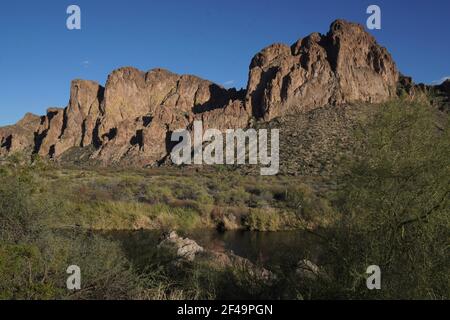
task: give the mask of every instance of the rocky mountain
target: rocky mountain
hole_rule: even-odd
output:
[[[303,39],[299,40],[290,47],[283,44],[275,44],[264,49],[253,58],[250,67],[250,72],[246,98],[246,104],[256,117],[262,117],[267,120],[287,113],[306,111],[327,105],[340,105],[358,101],[375,103],[384,101],[395,96],[399,74],[392,58],[386,49],[378,45],[375,39],[360,25],[338,20],[333,22],[328,33],[324,35],[314,33]]]
[[[170,141],[171,134],[175,129],[190,128],[195,120],[202,120],[205,128],[230,129],[247,127],[257,119],[268,121],[281,116],[306,112],[327,106],[336,108],[345,104],[358,102],[379,103],[390,99],[398,94],[399,79],[403,81],[389,52],[359,25],[341,20],[331,23],[330,31],[325,35],[314,33],[296,42],[291,46],[280,44],[271,45],[255,55],[250,64],[248,84],[246,90],[226,89],[209,81],[190,75],[178,75],[163,69],[155,69],[145,72],[129,67],[120,68],[110,74],[104,87],[93,81],[75,80],[71,83],[69,104],[64,108],[50,108],[44,116],[27,114],[16,125],[0,128],[0,157],[16,152],[23,152],[57,159],[69,159],[68,155],[88,158],[106,165],[117,163],[143,166],[156,164],[166,159],[173,145]],[[411,83],[408,94],[415,92]]]

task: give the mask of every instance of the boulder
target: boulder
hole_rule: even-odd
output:
[[[180,259],[189,261],[193,261],[197,254],[204,251],[203,247],[199,246],[195,241],[187,238],[183,238],[178,235],[175,231],[172,231],[167,234],[165,234],[163,240],[159,243],[158,248],[164,248],[164,249],[176,252],[176,256]]]
[[[209,251],[208,254],[209,257],[215,267],[224,268],[232,268],[232,269],[246,272],[253,278],[261,281],[268,282],[272,281],[276,279],[276,275],[269,270],[261,266],[256,265],[249,260],[245,258],[241,257],[237,255],[232,252],[223,252]]]
[[[319,266],[309,260],[305,259],[303,259],[298,262],[296,270],[296,274],[300,280],[316,280],[319,278],[328,279],[327,275],[321,270]]]

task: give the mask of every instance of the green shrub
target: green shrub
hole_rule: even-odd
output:
[[[258,231],[276,231],[280,229],[281,223],[280,214],[273,209],[251,209],[247,217],[245,217],[245,224],[249,230]]]
[[[333,276],[326,295],[343,298],[448,299],[450,295],[450,279],[447,267],[450,263],[449,246],[450,214],[450,128],[448,118],[436,117],[436,112],[427,106],[413,103],[395,102],[381,107],[373,122],[364,124],[359,132],[356,156],[343,163],[339,183],[339,196],[336,205],[343,215],[343,219],[329,230],[328,240],[330,272]],[[372,264],[380,266],[382,273],[382,290],[367,291],[365,269]]]

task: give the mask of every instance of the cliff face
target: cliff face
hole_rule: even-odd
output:
[[[76,80],[72,81],[69,105],[64,109],[54,108],[48,109],[46,115],[41,117],[28,114],[14,126],[0,128],[0,155],[6,155],[13,152],[24,151],[58,159],[66,152],[73,148],[93,147],[94,151],[90,157],[106,164],[120,162],[139,165],[153,164],[163,159],[170,150],[170,134],[175,130],[189,127],[196,120],[204,120],[205,126],[220,129],[246,127],[249,119],[243,103],[244,93],[233,89],[227,90],[211,82],[189,75],[180,76],[161,69],[152,70],[146,73],[130,67],[125,67],[114,71],[108,78],[105,88],[92,81]]]
[[[341,105],[346,103],[359,101],[375,103],[384,101],[396,95],[396,85],[399,75],[395,64],[390,55],[385,48],[379,46],[373,37],[365,31],[361,25],[346,22],[338,19],[331,25],[330,30],[326,35],[314,33],[303,39],[299,40],[290,47],[283,44],[275,44],[266,48],[256,55],[251,62],[249,80],[246,99],[246,106],[256,117],[263,117],[267,120],[288,113],[310,110],[327,105]]]
[[[187,128],[193,121],[208,118],[205,122],[214,127],[224,127],[225,117],[231,127],[246,127],[247,119],[240,97],[243,95],[235,90],[227,90],[213,83],[194,76],[186,75],[181,76],[162,69],[155,69],[145,73],[133,68],[128,67],[116,70],[108,78],[101,103],[94,130],[96,152],[92,156],[104,162],[115,162],[123,160],[139,164],[147,164],[156,162],[165,157],[170,150],[170,135],[172,131],[183,128]]]
[[[162,161],[171,150],[170,136],[174,130],[191,127],[194,120],[202,120],[205,128],[230,129],[247,127],[252,118],[268,120],[283,115],[307,111],[325,106],[337,106],[354,102],[382,102],[395,96],[399,77],[395,64],[386,49],[379,46],[374,39],[360,25],[338,20],[331,25],[330,30],[326,35],[314,33],[290,46],[276,43],[259,52],[251,61],[247,90],[226,89],[209,81],[190,75],[178,75],[162,69],[156,69],[144,72],[131,67],[120,68],[109,75],[105,87],[91,81],[75,80],[71,84],[69,105],[64,109],[52,108],[42,117],[28,114],[14,126],[0,128],[0,157],[19,151],[60,159],[72,149],[90,149],[89,158],[109,164],[118,162],[137,165],[150,165]]]

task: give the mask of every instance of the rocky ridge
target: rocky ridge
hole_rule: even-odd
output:
[[[28,114],[15,125],[0,128],[0,157],[17,152],[35,154],[57,160],[66,159],[77,150],[86,151],[87,157],[106,165],[118,163],[130,165],[146,166],[158,164],[167,159],[173,144],[170,140],[171,133],[176,129],[191,128],[194,120],[202,120],[205,128],[230,129],[249,127],[255,120],[269,121],[279,117],[306,112],[327,106],[335,108],[346,104],[360,102],[377,103],[391,99],[398,94],[399,79],[403,81],[390,54],[360,25],[340,20],[331,23],[330,31],[325,35],[314,33],[296,42],[291,46],[280,44],[271,45],[255,55],[250,64],[249,79],[246,90],[226,89],[209,81],[190,75],[178,75],[163,69],[155,69],[145,72],[129,67],[120,68],[110,74],[104,87],[94,81],[72,80],[68,106],[64,108],[50,108],[44,116]],[[408,94],[412,95],[415,87],[411,86]],[[448,93],[448,85],[442,89]]]

